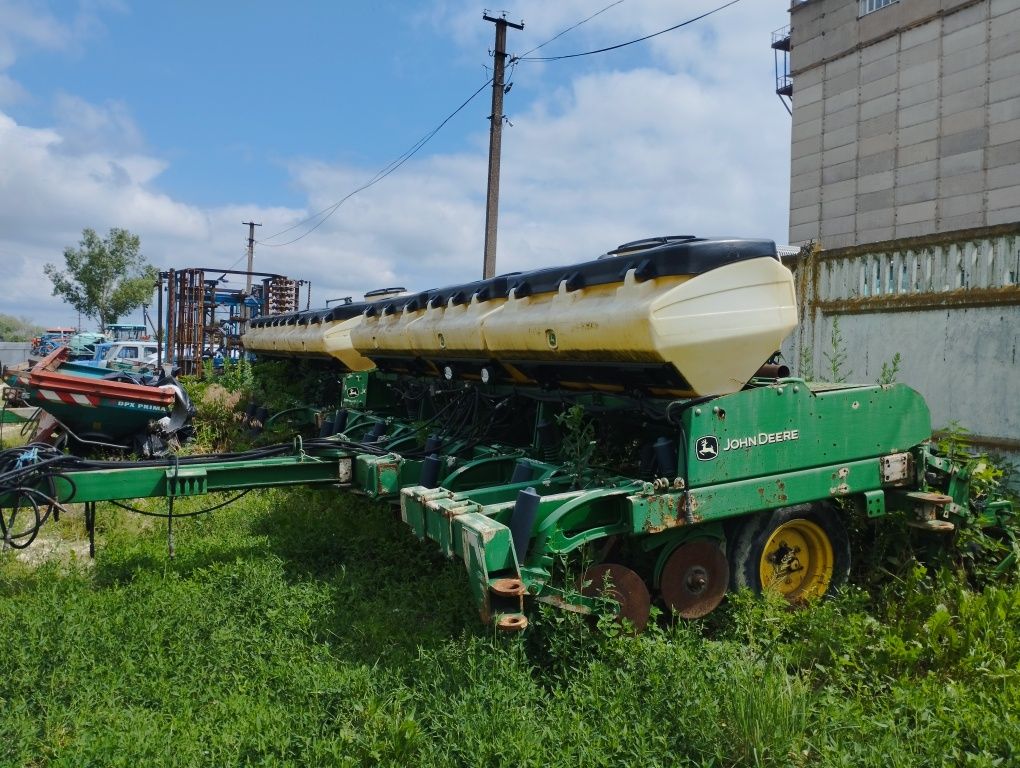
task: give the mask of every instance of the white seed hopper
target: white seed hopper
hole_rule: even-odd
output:
[[[411,370],[453,377],[480,378],[491,382],[525,383],[679,395],[723,394],[739,390],[771,356],[798,321],[792,273],[780,263],[772,241],[683,237],[652,239],[625,245],[598,260],[512,275],[346,308],[349,316],[295,324],[304,331],[288,332],[294,325],[267,325],[248,349],[273,349],[286,354],[331,355],[353,371],[375,366],[397,372]]]

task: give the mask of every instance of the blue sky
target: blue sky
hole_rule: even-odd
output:
[[[406,150],[488,79],[493,26],[481,20],[483,6],[460,1],[356,3],[172,2],[0,0],[0,266],[7,277],[0,310],[50,325],[76,319],[51,293],[41,265],[60,262],[63,248],[77,243],[82,228],[126,227],[141,236],[144,254],[158,267],[229,266],[242,256],[248,218],[264,223],[257,236],[267,237],[340,199]],[[498,268],[505,271],[590,258],[628,239],[676,233],[763,235],[784,241],[787,227],[789,118],[774,94],[770,32],[787,22],[786,4],[773,0],[745,0],[705,20],[621,51],[554,63],[519,63],[504,108],[513,125],[505,130]],[[416,289],[478,277],[481,268],[489,99],[487,88],[403,168],[342,206],[321,228],[289,247],[256,246],[256,268],[313,281],[313,304],[394,283]],[[714,8],[722,0],[624,0],[541,50],[543,54],[570,53],[614,44],[657,31]],[[509,30],[508,50],[520,54],[610,4],[612,0],[526,1],[508,8],[509,19],[525,21],[525,31]]]

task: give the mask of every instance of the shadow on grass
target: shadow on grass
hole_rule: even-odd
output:
[[[340,657],[356,663],[400,667],[417,659],[419,652],[467,635],[487,635],[471,598],[462,562],[444,558],[431,543],[418,541],[400,519],[394,507],[333,489],[296,488],[255,493],[207,516],[179,519],[174,522],[175,558],[168,556],[165,520],[134,517],[125,512],[100,511],[101,541],[92,573],[95,589],[118,588],[142,579],[173,579],[232,589],[224,573],[248,580],[247,589],[262,590],[255,602],[299,609],[312,592],[315,606],[308,613],[310,640],[330,647]],[[209,504],[211,499],[203,496],[178,505],[181,513]]]
[[[332,611],[319,617],[314,629],[319,639],[338,649],[346,658],[370,664],[417,658],[417,651],[465,634],[485,633],[469,592],[466,575],[459,560],[447,560],[430,543],[418,541],[400,519],[399,513],[393,506],[330,490],[303,489],[289,493],[287,503],[273,506],[255,524],[255,530],[268,539],[271,551],[281,559],[288,578],[297,581],[313,579],[327,582],[330,586]]]

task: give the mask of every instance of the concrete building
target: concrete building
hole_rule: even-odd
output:
[[[882,364],[899,352],[903,363],[897,379],[919,389],[930,403],[936,428],[956,421],[971,430],[979,444],[1020,457],[1020,112],[1020,0],[804,0],[791,6],[789,37],[773,47],[788,49],[792,122],[789,242],[818,246],[797,264],[802,322],[783,352],[806,377],[824,375],[824,350],[831,345],[836,322],[847,349],[846,367],[852,380],[876,381]]]
[[[1020,221],[1020,0],[901,0],[883,5],[882,0],[807,0],[792,7],[790,70],[793,83],[790,242],[821,241],[827,249]]]

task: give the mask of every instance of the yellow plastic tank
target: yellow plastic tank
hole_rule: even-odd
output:
[[[634,268],[626,272],[622,282],[569,291],[564,280],[555,292],[516,297],[515,291],[499,310],[487,316],[482,327],[486,348],[496,359],[529,369],[528,362],[553,364],[559,384],[573,382],[572,367],[585,363],[672,367],[683,380],[661,388],[686,390],[698,394],[723,394],[739,390],[777,349],[798,320],[791,272],[774,258],[764,257],[727,264],[695,276],[675,275],[637,281]],[[615,378],[612,366],[602,372],[607,382]],[[585,370],[585,381],[598,375]]]
[[[367,354],[384,356],[413,357],[408,327],[413,322],[424,315],[425,309],[417,300],[400,297],[395,300],[382,302],[370,308],[362,323],[352,329],[351,338],[353,346],[361,352]]]
[[[253,336],[253,343],[281,354],[331,356],[351,370],[367,370],[375,365],[391,371],[603,390],[643,390],[652,394],[675,396],[723,394],[739,390],[771,356],[798,321],[792,273],[779,261],[773,241],[676,236],[629,243],[596,260],[427,291],[413,296],[388,293],[380,301],[339,307],[312,322],[296,323],[293,316],[269,323]]]
[[[296,353],[300,356],[312,358],[329,357],[324,347],[324,327],[323,320],[329,311],[324,309],[304,313],[299,322],[299,329],[295,336],[296,341],[300,348]]]
[[[301,328],[298,324],[298,316],[296,312],[279,325],[273,341],[275,349],[280,353],[289,356],[293,356],[300,351],[300,344],[299,337],[301,332]]]
[[[425,358],[442,360],[451,359],[476,359],[489,357],[483,332],[483,325],[487,317],[500,308],[506,300],[508,277],[502,276],[495,278],[437,291],[429,292],[427,307],[422,316],[409,323],[406,331],[413,351]]]
[[[260,347],[264,333],[264,327],[263,318],[257,318],[249,323],[246,328],[241,340],[245,348],[253,350]]]
[[[252,321],[242,337],[242,342],[246,350],[265,355],[289,355],[290,351],[281,347],[281,340],[284,335],[292,332],[292,327],[286,325],[286,321],[294,316],[292,314],[258,318]]]
[[[375,367],[374,363],[355,349],[351,341],[352,332],[364,322],[363,314],[357,314],[353,316],[331,320],[327,319],[322,325],[323,331],[322,339],[324,352],[337,360],[349,370],[354,371],[362,371],[369,370]]]

